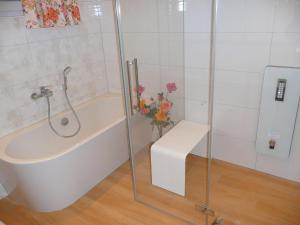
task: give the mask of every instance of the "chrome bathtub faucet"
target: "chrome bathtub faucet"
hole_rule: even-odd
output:
[[[40,89],[40,93],[33,93],[31,94],[31,98],[32,100],[36,100],[43,97],[49,97],[53,96],[53,91],[48,87],[50,86],[41,86]]]

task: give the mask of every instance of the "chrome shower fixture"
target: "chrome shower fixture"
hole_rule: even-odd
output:
[[[40,93],[36,93],[36,92],[31,94],[31,98],[32,100],[36,100],[43,97],[47,97],[48,98],[52,96],[53,94],[52,90],[48,87],[50,86],[41,86],[40,89]]]
[[[72,68],[69,66],[67,66],[63,71],[63,76],[64,82],[63,86],[64,90],[67,90],[68,86],[68,80],[67,75],[71,72]]]
[[[80,132],[81,128],[81,123],[79,118],[70,101],[67,91],[67,75],[71,72],[72,68],[69,66],[67,66],[63,71],[63,76],[64,80],[63,89],[66,101],[77,122],[78,126],[77,130],[73,133],[69,135],[65,135],[60,133],[60,132],[55,129],[51,121],[51,106],[49,97],[45,98],[47,99],[48,109],[48,122],[51,129],[57,136],[65,138],[70,138],[75,136]],[[69,123],[69,119],[67,118],[63,118],[61,121],[61,125],[63,126],[67,126]]]

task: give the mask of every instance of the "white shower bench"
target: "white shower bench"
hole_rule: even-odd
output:
[[[179,122],[176,126],[151,146],[151,160],[152,180],[152,184],[183,196],[185,195],[185,177],[186,157],[201,141],[207,134],[209,130],[209,126],[205,124],[201,124],[184,120]]]

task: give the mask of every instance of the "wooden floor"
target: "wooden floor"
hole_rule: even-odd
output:
[[[212,208],[216,211],[216,215],[225,218],[225,225],[300,225],[300,184],[292,182],[219,161],[213,160],[212,165]],[[144,224],[151,225],[182,225],[186,223],[175,218],[161,213],[133,200],[132,186],[129,163],[127,162],[83,197],[71,206],[59,212],[47,213],[37,213],[15,204],[6,199],[0,201],[0,220],[9,225],[140,225]],[[206,162],[204,158],[189,156],[187,163],[187,196],[184,198],[158,188],[153,187],[149,182],[149,157],[146,151],[137,157],[137,181],[138,197],[143,201],[167,210],[181,217],[188,218],[202,225],[205,221],[203,215],[196,211],[194,204],[205,199]],[[211,224],[214,218],[209,218]]]

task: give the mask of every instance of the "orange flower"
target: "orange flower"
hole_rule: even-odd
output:
[[[79,8],[76,4],[75,6],[72,6],[72,15],[75,19],[76,18],[77,21],[80,21],[80,13]]]
[[[23,6],[31,10],[33,10],[35,7],[35,1],[33,0],[22,0],[22,2]]]
[[[155,117],[157,121],[166,121],[167,120],[167,116],[166,115],[163,111],[159,110],[155,115]]]
[[[54,22],[57,22],[58,20],[58,12],[54,9],[50,7],[50,9],[49,7],[45,16],[45,20],[47,21],[50,20]]]
[[[139,107],[140,109],[144,109],[145,107],[145,100],[144,99],[140,99],[140,103]]]
[[[161,111],[165,112],[166,113],[170,111],[172,107],[172,103],[168,101],[162,101],[162,102],[160,106]]]

